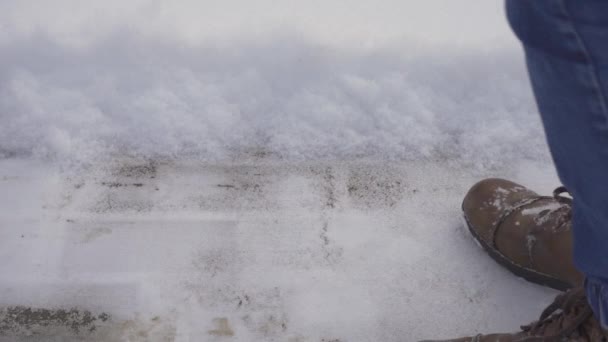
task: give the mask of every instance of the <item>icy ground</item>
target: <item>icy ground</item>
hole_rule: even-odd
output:
[[[108,0],[104,2],[9,0],[0,2],[0,302],[0,341],[267,341],[312,342],[408,341],[514,329],[536,317],[555,292],[523,282],[500,268],[473,243],[460,220],[460,201],[470,186],[483,177],[506,177],[547,194],[557,183],[526,77],[521,53],[504,20],[500,2],[483,0],[371,1],[366,0],[198,1]]]

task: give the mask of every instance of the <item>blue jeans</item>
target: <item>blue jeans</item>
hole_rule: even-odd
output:
[[[523,44],[530,78],[547,137],[548,142],[560,179],[573,195],[573,237],[575,266],[587,276],[586,287],[589,301],[597,317],[608,328],[608,230],[608,0],[506,0],[507,14],[511,27]]]

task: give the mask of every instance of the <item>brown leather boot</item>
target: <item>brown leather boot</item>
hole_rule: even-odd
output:
[[[464,338],[440,341],[433,342],[557,342],[604,342],[608,341],[608,332],[602,329],[599,323],[594,317],[591,309],[587,301],[583,288],[577,288],[558,296],[554,302],[542,313],[538,321],[526,326],[523,326],[521,331],[513,334],[502,334],[480,335]]]
[[[581,285],[584,277],[574,266],[572,258],[571,214],[571,198],[560,196],[566,189],[558,188],[552,197],[542,196],[518,184],[502,179],[486,179],[474,185],[464,199],[462,207],[468,227],[473,236],[492,258],[518,276],[532,282],[560,290],[564,290]]]

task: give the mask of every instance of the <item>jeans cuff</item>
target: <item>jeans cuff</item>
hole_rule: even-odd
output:
[[[597,320],[599,321],[603,328],[608,330],[608,280],[594,277],[587,277],[584,284],[588,301],[592,309]]]

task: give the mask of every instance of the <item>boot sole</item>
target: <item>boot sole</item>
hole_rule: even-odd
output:
[[[570,289],[574,286],[564,281],[559,279],[521,266],[513,262],[508,258],[503,255],[497,250],[486,243],[477,233],[468,220],[468,219],[463,212],[463,216],[467,224],[468,229],[474,238],[482,247],[491,258],[517,276],[536,284],[548,287],[561,291],[565,291]]]

